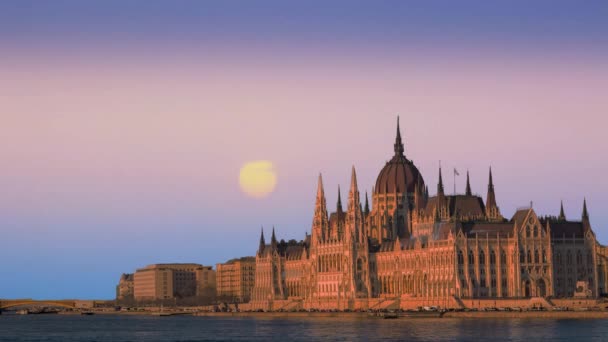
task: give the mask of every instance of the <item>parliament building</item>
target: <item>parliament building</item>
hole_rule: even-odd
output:
[[[405,153],[397,120],[394,154],[379,173],[369,201],[366,193],[363,204],[353,166],[345,209],[339,194],[335,210],[329,214],[321,175],[319,175],[311,231],[303,241],[278,242],[273,229],[269,244],[262,231],[255,260],[255,277],[251,295],[250,308],[267,310],[316,308],[345,310],[417,307],[423,305],[436,305],[444,307],[466,307],[468,303],[485,301],[516,302],[535,300],[543,305],[568,298],[597,298],[606,293],[608,256],[606,247],[599,244],[592,229],[586,203],[582,205],[582,216],[576,220],[567,220],[562,206],[558,216],[539,216],[532,207],[517,210],[510,219],[501,215],[490,168],[486,199],[472,193],[468,175],[465,194],[446,194],[440,169],[435,195],[431,196],[422,175]]]

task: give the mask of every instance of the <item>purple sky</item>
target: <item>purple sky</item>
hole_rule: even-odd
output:
[[[432,195],[436,190],[438,160],[444,165],[446,189],[452,189],[451,169],[470,170],[473,191],[485,196],[488,167],[492,164],[498,203],[505,217],[532,201],[538,214],[557,214],[561,198],[569,218],[580,218],[583,196],[587,198],[593,228],[601,242],[608,243],[608,191],[605,129],[608,110],[608,27],[606,2],[468,2],[455,5],[448,2],[332,2],[331,8],[312,1],[298,4],[222,2],[213,6],[199,2],[107,2],[99,3],[14,1],[0,4],[0,118],[0,226],[2,237],[0,272],[13,280],[0,282],[0,298],[112,298],[120,274],[155,262],[196,262],[208,265],[255,253],[261,225],[269,231],[274,224],[280,239],[301,238],[310,230],[318,172],[322,172],[329,205],[334,208],[338,185],[349,186],[351,165],[356,166],[360,189],[369,191],[385,161],[392,155],[396,116],[400,114],[406,153],[421,170]],[[248,198],[239,190],[238,171],[245,162],[262,159],[273,161],[278,173],[277,191],[265,199]],[[457,191],[463,191],[465,177],[457,178]]]

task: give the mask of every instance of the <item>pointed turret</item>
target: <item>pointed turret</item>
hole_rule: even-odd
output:
[[[275,234],[275,229],[273,225],[273,227],[271,241],[271,247],[274,249],[278,248],[277,247],[277,242]]]
[[[589,216],[586,203],[586,198],[584,199],[583,208],[582,217],[583,221],[587,221],[589,220]]]
[[[565,221],[566,219],[563,205],[563,201],[560,201],[560,211],[558,219],[561,221]]]
[[[315,211],[313,221],[313,240],[317,241],[318,240],[323,241],[327,236],[327,231],[329,227],[327,211],[326,199],[325,199],[323,183],[321,174],[319,174],[318,181],[318,186],[316,198]]]
[[[468,196],[472,196],[472,193],[470,183],[469,172],[467,169],[466,189],[466,195]]]
[[[440,166],[439,168],[439,179],[437,187],[437,194],[440,195],[444,195],[444,189],[442,177],[442,171]]]
[[[339,184],[338,186],[338,191],[337,208],[337,212],[343,212],[341,200],[341,193]]]
[[[319,174],[318,181],[317,195],[317,199],[324,197],[324,190],[323,185],[322,176],[323,175]]]
[[[396,155],[400,156],[404,154],[404,148],[401,137],[400,131],[399,120],[399,115],[397,118],[397,131],[396,138],[394,146],[395,155]]]
[[[488,190],[486,200],[486,215],[490,218],[495,219],[500,217],[499,209],[498,209],[495,196],[493,181],[492,171],[490,166],[489,173],[489,177]]]
[[[261,229],[261,234],[259,243],[259,247],[258,252],[261,253],[262,253],[265,247],[265,240],[264,236],[263,227]]]
[[[351,175],[351,179],[350,192],[355,193],[353,192],[358,192],[357,180],[356,173],[354,165],[352,167]]]
[[[348,205],[347,226],[346,226],[348,237],[354,237],[357,241],[361,241],[363,237],[362,232],[363,218],[362,213],[362,209],[360,199],[360,195],[358,189],[356,173],[354,165],[352,166],[351,179],[351,184],[348,199]]]
[[[364,212],[366,216],[369,214],[370,210],[369,206],[368,195],[366,191],[365,196],[365,203]]]

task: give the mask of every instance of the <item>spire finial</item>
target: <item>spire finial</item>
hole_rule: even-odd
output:
[[[400,132],[399,119],[399,115],[397,118],[397,131],[396,138],[394,146],[395,155],[403,155],[404,151],[404,147],[403,145],[401,136]]]
[[[491,190],[489,189],[493,190],[493,183],[492,170],[490,165],[489,170],[489,178],[488,189]]]
[[[365,207],[364,211],[366,215],[369,214],[370,211],[369,208],[368,195],[366,190],[365,197]]]
[[[588,220],[589,218],[589,216],[586,203],[586,198],[584,198],[583,209],[582,217],[584,220]]]
[[[341,194],[340,187],[338,184],[338,193],[337,206],[337,210],[338,212],[342,212],[343,210],[342,211]]]
[[[467,169],[467,173],[466,190],[466,194],[467,196],[471,196],[472,194],[470,183],[469,175],[469,171]]]
[[[562,221],[566,219],[565,216],[565,214],[563,205],[563,201],[564,200],[560,201],[560,212],[559,217],[558,217],[560,221]]]

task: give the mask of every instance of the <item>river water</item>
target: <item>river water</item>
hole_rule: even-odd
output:
[[[477,340],[508,341],[573,341],[577,340],[608,341],[608,321],[600,319],[516,319],[406,318],[387,320],[368,318],[284,318],[240,317],[236,318],[179,316],[166,317],[103,315],[88,316],[66,315],[0,315],[0,341],[55,341],[59,342],[82,341],[276,341],[363,341],[376,340],[399,341],[466,341]]]

